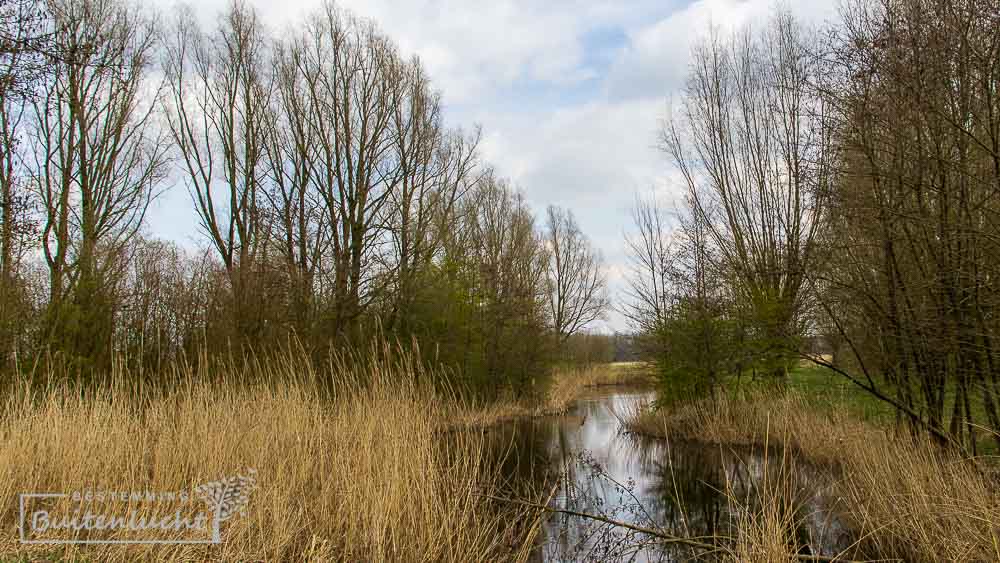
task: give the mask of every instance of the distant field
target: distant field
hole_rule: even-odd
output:
[[[655,365],[647,362],[635,361],[631,362],[614,362],[597,366],[590,370],[585,384],[589,386],[651,384],[655,382]]]
[[[804,362],[790,371],[787,383],[789,390],[800,393],[810,405],[820,408],[844,408],[861,419],[881,424],[890,424],[894,422],[896,414],[892,406],[867,392],[838,374],[827,368]],[[755,384],[748,375],[740,378],[730,377],[726,380],[726,387],[737,392],[754,388]],[[977,396],[971,400],[973,415],[978,423],[984,423],[986,418],[981,399]],[[996,444],[992,437],[982,434],[978,442],[983,452],[997,453]],[[953,386],[946,391],[945,400],[945,412],[950,413],[955,400],[956,392]]]
[[[613,362],[605,365],[611,372],[621,374],[621,373],[642,374],[650,377],[655,376],[655,364],[649,362],[637,361],[629,362]]]
[[[789,388],[801,393],[812,401],[827,402],[833,405],[843,405],[864,419],[885,422],[893,420],[895,415],[892,407],[831,370],[822,366],[810,365],[800,365],[792,370],[789,375]]]

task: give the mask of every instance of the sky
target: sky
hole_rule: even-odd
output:
[[[669,103],[681,95],[693,45],[715,25],[723,30],[762,25],[778,6],[788,9],[806,23],[817,25],[836,17],[836,0],[699,0],[343,0],[338,3],[358,15],[374,19],[405,55],[419,56],[435,87],[441,92],[446,123],[452,127],[482,126],[481,157],[522,191],[540,219],[548,204],[572,209],[582,229],[605,258],[612,300],[621,304],[626,266],[623,237],[631,229],[629,212],[637,196],[655,197],[669,207],[682,190],[666,156],[656,148],[658,132]],[[155,202],[149,217],[150,231],[187,245],[200,244],[200,235],[186,189],[181,184],[170,189]],[[321,0],[248,0],[272,29],[278,34],[318,6]],[[206,25],[211,25],[228,0],[200,0],[195,10]],[[621,314],[614,311],[590,328],[604,331],[629,329]],[[174,0],[154,0],[159,7],[169,10]]]

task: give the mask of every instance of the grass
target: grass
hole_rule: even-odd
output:
[[[565,365],[556,367],[538,397],[500,400],[484,404],[455,404],[456,408],[449,416],[451,428],[485,427],[526,418],[565,414],[588,389],[609,386],[647,386],[655,384],[650,365],[640,362],[620,362],[611,364]]]
[[[724,492],[729,504],[734,510],[735,537],[722,545],[722,560],[735,563],[748,561],[785,562],[797,560],[791,554],[799,552],[803,545],[796,532],[803,523],[803,512],[800,508],[800,494],[801,488],[793,459],[784,452],[776,459],[765,449],[760,470],[760,485],[747,488],[744,483],[736,482],[727,473]]]
[[[893,422],[895,416],[893,408],[885,403],[829,369],[804,360],[789,371],[785,384],[787,390],[795,394],[814,408],[844,410],[860,419],[881,423]],[[726,391],[737,397],[747,394],[757,394],[761,387],[747,375],[739,378],[729,376],[724,379],[724,387]]]
[[[1000,560],[1000,495],[994,478],[974,462],[960,459],[924,441],[895,436],[878,425],[865,422],[847,408],[816,409],[812,398],[793,390],[781,396],[747,393],[740,397],[723,393],[716,401],[702,400],[669,411],[645,409],[623,414],[629,429],[640,434],[716,444],[758,447],[770,443],[830,474],[839,501],[837,510],[862,540],[860,550],[869,556],[895,558],[911,561],[979,561]],[[758,523],[746,530],[760,530],[756,536],[750,535],[744,554],[768,541],[766,560],[775,560],[775,526],[783,530],[781,522],[788,510],[775,506],[771,515],[757,513]]]
[[[615,386],[646,386],[655,384],[655,365],[644,362],[615,362],[608,364],[596,364],[585,369],[580,375],[584,380],[583,384],[588,387]]]
[[[810,408],[842,410],[860,419],[884,426],[893,425],[896,421],[896,411],[892,405],[877,398],[828,368],[804,360],[789,371],[785,388],[794,393],[809,404]],[[736,396],[758,392],[760,387],[747,376],[737,378],[729,376],[724,381],[725,390]],[[977,451],[980,455],[999,455],[997,442],[992,434],[982,431],[977,427],[976,433]],[[988,424],[988,419],[981,397],[976,394],[970,401],[973,419],[980,425]],[[951,414],[957,395],[957,388],[952,383],[945,391],[945,412]]]
[[[472,432],[440,432],[457,408],[454,397],[429,385],[430,375],[410,359],[385,352],[360,365],[337,360],[322,374],[297,358],[226,365],[199,371],[178,366],[170,388],[144,386],[137,374],[115,373],[101,391],[88,391],[81,387],[18,382],[9,394],[0,417],[0,515],[0,560],[36,559],[118,561],[150,560],[179,561],[293,560],[300,561],[526,561],[541,522],[538,512],[490,501],[488,495],[502,496],[503,480],[487,462],[483,435]],[[99,490],[175,491],[255,467],[258,485],[251,495],[246,514],[226,522],[222,545],[47,546],[29,547],[17,543],[18,493]],[[129,508],[150,512],[149,503],[129,504]]]

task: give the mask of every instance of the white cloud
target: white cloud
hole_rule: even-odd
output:
[[[491,133],[488,144],[483,148],[487,157],[505,173],[512,174],[534,196],[539,196],[561,205],[593,204],[608,195],[612,187],[630,186],[630,191],[645,184],[655,172],[653,142],[655,138],[657,104],[654,100],[631,103],[615,103],[600,101],[554,110],[540,122],[528,117],[511,116],[504,120],[508,125],[501,130]]]
[[[484,125],[483,155],[524,190],[538,211],[550,203],[569,207],[609,260],[609,274],[619,288],[624,265],[622,234],[629,226],[628,210],[636,192],[655,190],[669,197],[680,189],[663,155],[655,149],[657,129],[668,99],[678,93],[687,71],[691,45],[713,25],[726,29],[766,18],[776,5],[770,0],[701,0],[675,7],[660,0],[498,0],[480,3],[463,0],[345,0],[340,4],[362,16],[374,18],[406,55],[419,55],[444,99],[451,125]],[[278,31],[319,5],[319,0],[290,3],[285,0],[251,0],[267,23]],[[807,21],[817,22],[834,14],[835,0],[784,0],[784,6]],[[176,226],[177,207],[187,204],[182,186],[154,212]],[[200,2],[198,10],[206,20],[225,7],[227,0]],[[623,320],[615,314],[611,326],[624,329]]]
[[[769,0],[700,0],[674,12],[666,17],[631,30],[626,44],[620,51],[606,82],[609,97],[618,98],[663,96],[682,87],[688,68],[692,48],[714,28],[724,34],[746,25],[759,26],[780,6],[789,10],[804,22],[818,23],[834,15],[835,0],[801,0],[779,4]]]
[[[592,75],[582,64],[584,52],[583,35],[597,17],[615,15],[609,3],[573,1],[535,2],[523,0],[500,0],[489,2],[470,2],[459,0],[404,2],[348,0],[344,5],[360,14],[374,17],[403,48],[420,56],[451,103],[464,104],[489,99],[496,90],[506,88],[518,81],[536,81],[571,85]]]

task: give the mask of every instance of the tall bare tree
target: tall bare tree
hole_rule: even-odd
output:
[[[817,291],[853,360],[834,367],[876,396],[894,404],[901,419],[947,443],[954,443],[975,454],[978,428],[1000,429],[1000,329],[995,312],[1000,302],[995,286],[1000,249],[997,217],[1000,213],[1000,76],[1000,16],[993,1],[887,0],[875,2],[851,2],[844,7],[844,25],[835,38],[836,72],[828,92],[841,118],[838,134],[846,156],[833,201],[832,263],[826,275],[816,280]]]
[[[665,322],[671,291],[671,279],[674,256],[671,234],[672,225],[666,212],[654,201],[637,198],[632,210],[632,221],[638,233],[626,236],[625,241],[628,264],[626,299],[622,312],[637,331],[646,334],[655,334]]]
[[[234,2],[227,10],[212,34],[202,32],[191,9],[179,8],[165,60],[165,70],[169,86],[167,106],[169,130],[184,166],[185,177],[202,227],[226,269],[232,289],[236,337],[251,338],[263,328],[260,303],[263,299],[255,276],[262,263],[270,226],[264,208],[264,185],[269,175],[267,146],[272,132],[272,97],[275,86],[274,68],[268,53],[269,39],[254,9],[241,2]]]
[[[317,297],[322,293],[323,277],[328,267],[332,225],[317,183],[317,129],[310,118],[310,86],[301,72],[304,54],[302,43],[293,38],[277,44],[275,56],[276,83],[273,113],[275,117],[268,132],[267,152],[270,183],[263,193],[267,200],[267,209],[270,219],[274,248],[281,257],[282,271],[287,280],[288,296],[287,302],[293,328],[302,338],[315,328],[319,312]]]
[[[42,248],[50,273],[50,343],[64,345],[80,356],[93,357],[109,345],[113,304],[109,300],[125,249],[141,225],[147,209],[165,173],[165,140],[154,125],[155,98],[159,85],[151,76],[156,35],[153,21],[134,8],[112,0],[69,0],[49,4],[55,20],[54,49],[61,55],[53,60],[41,94],[33,100],[35,187],[43,208]]]
[[[0,368],[7,366],[16,354],[17,340],[23,340],[28,313],[26,289],[22,273],[23,257],[34,245],[38,230],[30,190],[30,168],[25,165],[24,135],[29,124],[29,101],[46,68],[46,59],[54,56],[51,41],[52,20],[43,0],[0,0]]]
[[[467,136],[460,131],[447,131],[441,120],[439,96],[430,89],[430,84],[419,62],[415,60],[404,66],[404,79],[398,84],[403,90],[394,105],[393,128],[400,178],[396,188],[390,194],[389,211],[391,247],[388,268],[394,276],[392,310],[387,322],[388,328],[402,322],[400,329],[405,331],[405,324],[422,276],[442,249],[443,239],[456,221],[457,203],[469,188],[468,180],[477,174],[476,163],[479,138],[478,130]]]
[[[776,361],[771,372],[782,373],[783,351],[799,336],[804,277],[816,255],[817,231],[821,226],[835,155],[829,106],[813,89],[820,68],[810,54],[809,35],[787,13],[777,15],[762,32],[755,34],[748,30],[727,41],[716,35],[694,51],[694,61],[679,114],[669,120],[663,132],[664,147],[683,176],[694,205],[694,212],[703,216],[715,244],[727,266],[765,348],[772,348]]]
[[[333,269],[333,326],[336,331],[349,331],[362,312],[379,296],[388,282],[384,270],[378,267],[387,227],[386,205],[401,179],[399,160],[394,151],[393,120],[395,104],[400,103],[401,89],[397,86],[404,78],[404,69],[393,46],[371,22],[346,15],[329,2],[309,22],[304,41],[303,72],[309,91],[309,119],[316,131],[315,179],[332,227],[331,238]]]
[[[565,343],[567,339],[590,323],[602,317],[609,305],[603,266],[603,258],[592,246],[577,224],[572,212],[555,206],[549,206],[546,213],[545,240],[549,253],[549,260],[546,272],[546,280],[549,287],[548,303],[554,332],[560,344]]]

